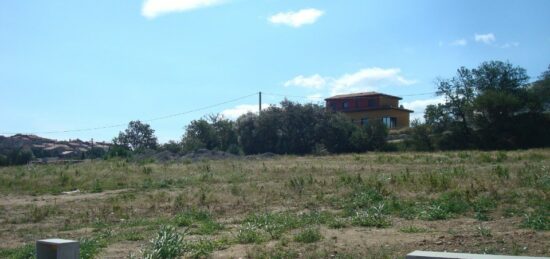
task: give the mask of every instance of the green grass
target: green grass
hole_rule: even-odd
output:
[[[212,217],[209,212],[193,209],[180,213],[174,217],[174,222],[177,226],[182,227],[188,227],[190,234],[207,235],[211,235],[223,229],[223,225],[216,222],[212,219]]]
[[[323,237],[320,232],[321,231],[317,228],[306,228],[298,233],[294,236],[294,240],[297,242],[304,243],[313,243],[321,240]]]
[[[31,259],[35,258],[35,245],[33,244],[28,244],[17,248],[7,249],[4,248],[0,248],[0,258],[15,259]]]

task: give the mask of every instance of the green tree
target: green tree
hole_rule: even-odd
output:
[[[407,146],[411,147],[413,150],[420,151],[431,151],[435,149],[431,134],[432,128],[429,123],[422,123],[418,120],[413,120],[411,124],[411,130],[410,139],[407,140]]]
[[[368,149],[370,150],[374,150],[378,151],[383,150],[386,146],[386,141],[388,134],[388,130],[381,120],[372,120],[374,121],[368,123],[365,127],[366,133],[368,137]]]
[[[183,150],[189,152],[197,149],[204,148],[212,150],[217,146],[217,138],[216,133],[214,128],[205,118],[191,121],[189,125],[186,127],[186,131],[182,139],[182,144]]]
[[[492,61],[483,63],[475,69],[459,68],[455,77],[438,81],[438,94],[445,97],[445,104],[427,106],[425,115],[426,123],[433,136],[432,141],[437,148],[444,149],[480,148],[493,149],[540,146],[535,142],[547,139],[546,134],[540,130],[548,124],[548,116],[544,115],[545,105],[550,104],[548,81],[550,70],[543,73],[537,82],[528,85],[529,78],[523,68],[513,65],[508,62]]]
[[[113,143],[117,146],[132,150],[132,151],[139,152],[143,151],[147,149],[156,149],[158,145],[156,136],[154,134],[154,130],[148,124],[144,123],[137,121],[132,121],[128,124],[128,128],[124,132],[120,132],[118,136],[113,139]]]
[[[185,151],[192,151],[201,148],[205,148],[211,150],[215,150],[228,151],[230,148],[233,152],[238,144],[238,137],[234,122],[219,115],[210,115],[206,117],[193,121],[186,127],[186,131],[182,139],[182,146]]]

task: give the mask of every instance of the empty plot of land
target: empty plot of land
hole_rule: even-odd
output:
[[[151,250],[150,240],[161,230],[183,237],[178,248],[185,257],[350,257],[402,257],[414,250],[422,250],[541,256],[550,254],[550,149],[501,152],[380,153],[307,157],[281,156],[251,160],[234,158],[212,161],[157,163],[133,163],[122,160],[96,161],[70,165],[40,165],[0,168],[0,257],[23,258],[32,251],[32,243],[38,239],[57,237],[81,240],[82,258],[117,258],[141,255]],[[80,192],[62,194],[73,189]]]

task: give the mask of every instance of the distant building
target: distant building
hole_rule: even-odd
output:
[[[380,120],[390,129],[399,129],[409,127],[409,116],[413,111],[403,108],[403,106],[399,104],[400,97],[374,92],[364,92],[362,93],[358,93],[338,95],[325,99],[327,108],[337,112],[341,112],[345,114],[355,122],[362,125],[367,125],[369,121]]]

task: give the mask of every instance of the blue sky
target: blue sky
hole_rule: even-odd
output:
[[[49,0],[31,1],[0,1],[0,133],[61,131],[123,124],[136,119],[145,120],[183,112],[255,93],[259,91],[292,96],[305,96],[310,98],[289,97],[300,102],[318,102],[332,94],[374,90],[404,97],[404,106],[416,110],[412,117],[421,117],[424,105],[439,102],[438,97],[413,94],[434,92],[436,78],[453,76],[458,66],[474,67],[487,60],[503,60],[524,67],[534,81],[550,64],[550,1],[495,1],[447,0],[403,1],[223,0],[162,0],[128,1],[97,0],[89,1]],[[257,96],[251,96],[237,101],[199,111],[150,122],[160,141],[179,140],[188,122],[211,113],[221,113],[232,118],[247,110],[257,110]],[[105,129],[62,133],[42,133],[38,135],[59,139],[83,139],[110,140],[125,126]],[[264,105],[277,103],[284,97],[265,94]]]

